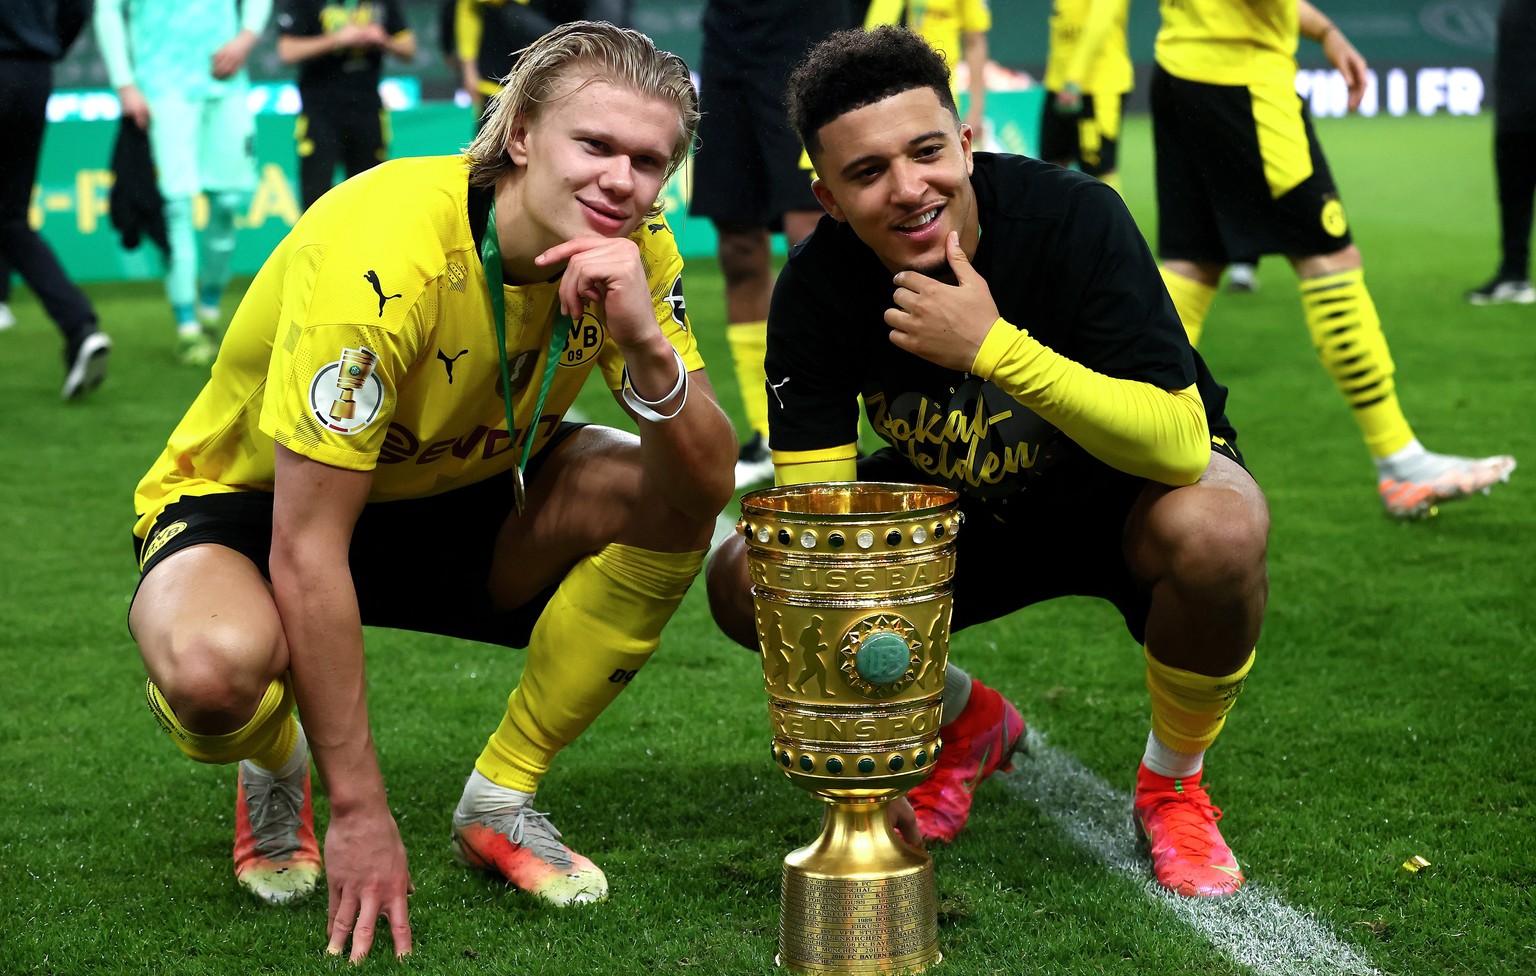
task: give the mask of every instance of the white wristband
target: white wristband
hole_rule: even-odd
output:
[[[656,401],[648,401],[642,398],[634,391],[627,366],[622,370],[621,392],[624,402],[641,418],[655,423],[675,419],[686,404],[687,392],[687,370],[680,353],[673,347],[672,351],[678,368],[678,378],[672,389]],[[679,400],[672,412],[667,414],[660,413],[657,409],[675,398]]]

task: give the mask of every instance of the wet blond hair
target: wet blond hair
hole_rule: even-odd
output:
[[[659,50],[645,34],[604,22],[576,21],[560,25],[521,51],[509,74],[501,81],[502,89],[487,108],[484,125],[464,153],[470,165],[470,184],[477,186],[493,186],[500,178],[516,168],[505,146],[520,125],[537,117],[544,105],[563,94],[562,81],[574,72],[671,103],[677,108],[682,131],[668,163],[667,177],[677,170],[688,157],[700,116],[698,98],[687,66],[678,55]]]

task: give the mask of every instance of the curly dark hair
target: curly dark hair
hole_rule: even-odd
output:
[[[788,92],[789,121],[809,153],[818,154],[821,148],[818,134],[821,127],[847,113],[915,88],[933,88],[941,103],[958,118],[958,111],[950,86],[950,74],[943,57],[918,36],[901,26],[882,26],[871,31],[847,30],[836,32],[815,46],[789,77]]]

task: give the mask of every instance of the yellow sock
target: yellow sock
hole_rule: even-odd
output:
[[[1215,288],[1160,267],[1160,272],[1166,288],[1180,317],[1191,345],[1197,347],[1203,331],[1203,324],[1216,294]]]
[[[1306,321],[1320,359],[1351,407],[1372,458],[1386,457],[1408,445],[1415,438],[1398,402],[1393,379],[1394,367],[1375,306],[1364,284],[1362,269],[1302,280],[1299,284]]]
[[[196,761],[213,764],[224,764],[250,759],[268,770],[280,768],[291,756],[298,736],[298,726],[293,712],[294,697],[286,675],[270,684],[251,719],[240,729],[227,734],[207,735],[191,732],[182,725],[169,704],[153,681],[145,682],[148,704],[163,729],[170,734],[184,753]]]
[[[746,323],[736,323],[728,325],[727,336],[733,358],[738,382],[749,426],[764,438],[768,438],[768,407],[764,361],[766,353],[766,320]]]
[[[701,568],[705,552],[665,553],[612,544],[579,562],[563,580],[533,628],[523,677],[510,696],[506,713],[475,764],[480,773],[500,786],[533,793],[558,751],[576,738],[622,691],[658,646],[661,632]]]
[[[1252,652],[1239,670],[1228,676],[1213,677],[1167,666],[1157,660],[1144,648],[1147,664],[1146,681],[1151,694],[1153,735],[1168,747],[1182,753],[1203,753],[1216,739],[1252,665],[1255,656]]]

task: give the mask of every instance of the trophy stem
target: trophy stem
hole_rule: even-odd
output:
[[[902,842],[887,822],[886,809],[894,795],[872,797],[820,796],[827,804],[821,835],[811,844],[789,854],[784,862],[778,963],[793,972],[808,974],[909,974],[922,972],[942,959],[937,944],[936,895],[931,856]]]

